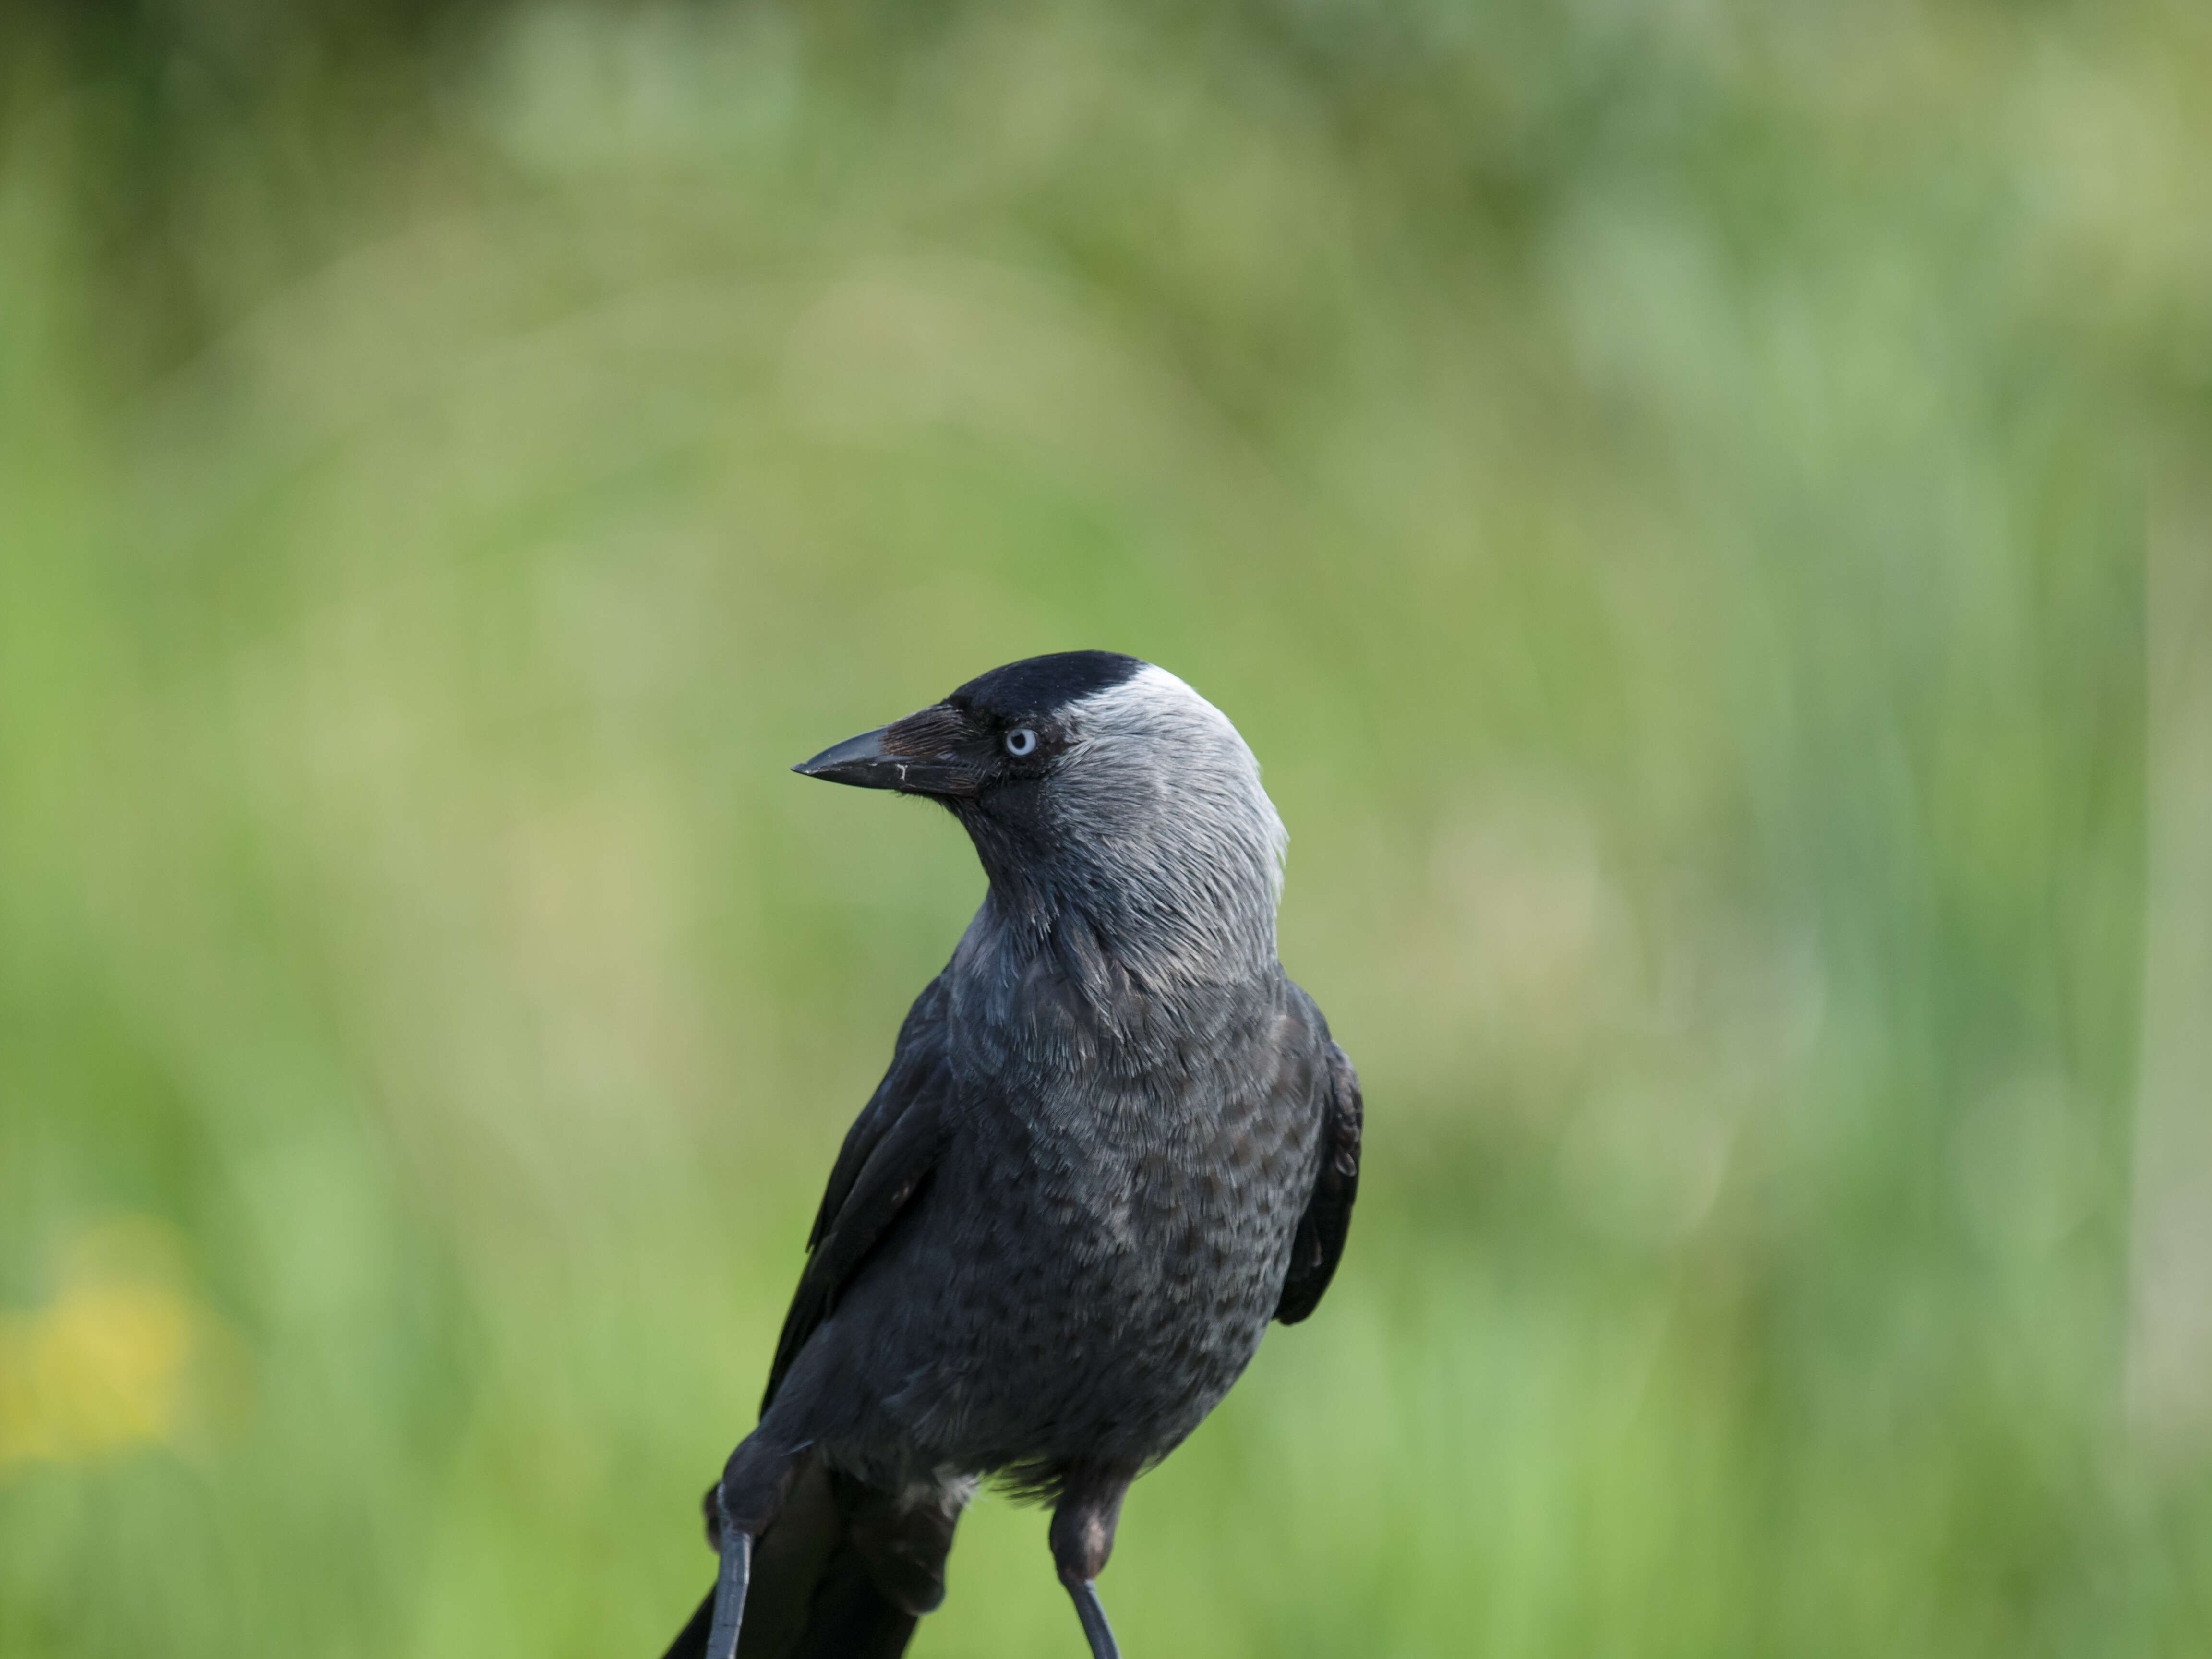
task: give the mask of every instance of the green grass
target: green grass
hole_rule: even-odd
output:
[[[2126,1412],[2137,1098],[2145,1027],[2147,512],[2194,499],[2212,386],[2204,23],[2184,6],[507,6],[420,26],[407,9],[153,8],[99,28],[17,14],[0,26],[0,1643],[8,1657],[656,1653],[710,1576],[694,1505],[750,1415],[833,1148],[981,890],[970,852],[942,814],[793,780],[788,763],[1020,654],[1098,644],[1164,662],[1240,722],[1293,836],[1281,950],[1362,1069],[1371,1123],[1362,1211],[1337,1288],[1131,1502],[1105,1598],[1132,1655],[2140,1656],[2212,1651],[2212,1439]],[[984,1500],[917,1656],[1080,1653],[1035,1511]]]

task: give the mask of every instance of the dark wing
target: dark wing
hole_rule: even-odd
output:
[[[1343,1251],[1358,1187],[1364,1106],[1356,1073],[1346,1055],[1328,1037],[1316,1012],[1315,1017],[1324,1052],[1319,1082],[1324,1092],[1322,1151],[1314,1186],[1295,1233],[1291,1266],[1273,1316],[1285,1324],[1295,1324],[1312,1313],[1330,1283]]]
[[[835,1307],[838,1296],[927,1179],[942,1143],[942,1105],[945,1076],[945,988],[940,977],[919,996],[902,1024],[890,1067],[845,1138],[806,1244],[810,1255],[785,1321],[761,1407],[764,1414],[804,1344]]]

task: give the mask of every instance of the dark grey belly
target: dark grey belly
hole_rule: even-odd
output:
[[[1139,1464],[1165,1455],[1218,1403],[1252,1358],[1274,1308],[1318,1139],[1309,1112],[1261,1078],[1186,1098],[1132,1097],[1084,1110],[1081,1133],[995,1117],[967,1124],[879,1271],[865,1272],[832,1320],[860,1396],[830,1437],[833,1457],[881,1480],[1091,1459]]]

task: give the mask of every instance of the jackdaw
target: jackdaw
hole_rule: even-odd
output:
[[[1127,656],[1090,650],[1030,659],[994,670],[908,718],[835,746],[793,769],[810,777],[934,798],[968,830],[989,888],[946,966],[911,1006],[886,1074],[844,1140],[808,1241],[809,1254],[774,1358],[758,1425],[737,1447],[703,1506],[720,1575],[666,1659],[894,1659],[944,1594],[944,1565],[960,1511],[984,1479],[1054,1504],[1049,1546],[1095,1659],[1118,1656],[1096,1591],[1127,1486],[1189,1435],[1251,1360],[1270,1317],[1292,1324],[1313,1312],[1340,1261],[1357,1187],[1363,1103],[1354,1073],[1315,1005],[1279,965],[1274,930],[1286,836],[1246,744],[1228,720],[1174,675]]]

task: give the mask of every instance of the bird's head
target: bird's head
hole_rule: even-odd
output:
[[[1195,978],[1265,970],[1274,963],[1273,922],[1285,836],[1250,750],[1228,719],[1172,673],[1127,655],[1088,650],[1028,659],[989,672],[909,716],[834,746],[793,769],[812,778],[935,798],[967,827],[992,883],[994,905],[1006,921],[1046,933],[1079,915],[1101,944],[1133,966]]]

